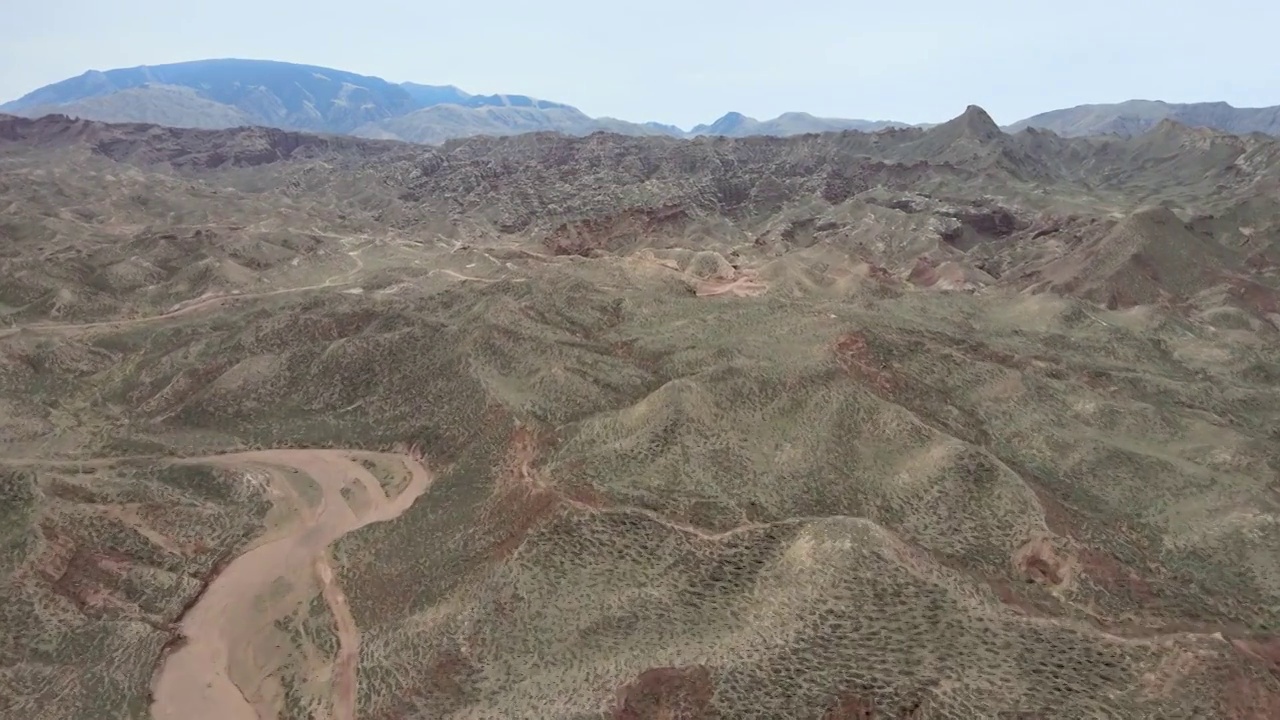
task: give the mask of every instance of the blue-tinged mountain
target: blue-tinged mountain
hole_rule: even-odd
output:
[[[634,134],[650,134],[656,131],[649,126],[587,117],[571,106],[517,94],[473,95],[453,86],[400,83],[325,67],[262,60],[218,59],[90,72],[41,88],[0,107],[0,112],[32,117],[54,113],[110,122],[141,122],[180,127],[220,128],[247,125],[260,125],[294,130],[387,137],[420,142],[434,142],[497,130],[504,134],[548,130],[577,133],[607,129]],[[392,128],[382,124],[405,117]],[[416,112],[435,109],[425,116],[414,116]]]
[[[901,124],[892,122],[820,118],[804,113],[790,113],[762,122],[734,112],[688,133],[676,126],[592,117],[567,104],[512,94],[473,95],[455,86],[400,83],[325,67],[262,60],[216,59],[90,72],[39,89],[0,107],[0,113],[37,117],[53,113],[107,122],[139,122],[178,127],[221,128],[250,125],[428,143],[478,135],[508,135],[544,131],[580,136],[601,131],[623,134],[686,137],[701,135],[787,135],[852,129],[870,131]]]
[[[255,124],[309,131],[346,133],[361,125],[410,112],[418,107],[412,94],[405,88],[381,79],[329,68],[260,60],[218,59],[90,72],[37,90],[0,108],[5,112],[35,115],[57,112],[98,120],[156,122],[172,125],[206,127],[222,124]],[[219,112],[211,112],[214,106],[222,106]]]
[[[412,96],[417,109],[441,105],[454,105],[471,108],[486,107],[518,107],[539,109],[570,108],[571,106],[561,103],[538,99],[522,95],[495,94],[491,95],[473,95],[451,85],[440,86],[406,82],[399,85]]]
[[[435,85],[428,85],[411,82],[405,82],[398,85],[410,95],[416,108],[426,107],[443,104],[454,104],[461,105],[471,100],[474,96],[452,85],[439,86]]]

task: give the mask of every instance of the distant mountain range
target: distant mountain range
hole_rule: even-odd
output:
[[[330,68],[262,60],[216,59],[90,72],[41,88],[0,106],[0,112],[30,117],[58,114],[110,122],[139,122],[178,127],[217,128],[253,125],[434,144],[475,135],[511,135],[545,130],[580,136],[602,131],[627,135],[714,136],[791,135],[848,130],[871,132],[893,127],[912,127],[905,122],[817,117],[800,111],[761,121],[735,112],[687,131],[669,124],[631,122],[607,117],[593,118],[571,105],[519,95],[473,95],[453,86],[398,83]],[[1165,119],[1242,134],[1256,131],[1280,136],[1280,108],[1235,108],[1225,103],[1172,104],[1156,101],[1136,100],[1118,104],[1081,106],[1047,112],[1007,126],[1009,132],[1035,126],[1065,136],[1113,134],[1128,136],[1144,133]]]
[[[1280,135],[1280,106],[1260,108],[1237,108],[1225,102],[1211,102],[1178,104],[1147,100],[1131,100],[1123,103],[1084,105],[1042,113],[1010,125],[1006,130],[1013,132],[1029,127],[1050,130],[1062,136],[1114,135],[1133,136],[1147,132],[1164,120],[1172,120],[1187,126],[1211,128],[1239,135],[1258,132],[1270,135]]]
[[[822,118],[801,112],[789,112],[771,120],[760,121],[737,112],[730,112],[711,124],[695,126],[687,135],[708,135],[734,137],[758,135],[786,136],[806,133],[851,130],[871,132],[891,127],[907,127],[906,123],[890,121],[873,121],[858,119]]]

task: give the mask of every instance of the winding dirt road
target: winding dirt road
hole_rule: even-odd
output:
[[[399,454],[310,449],[291,449],[248,452],[181,461],[263,471],[268,479],[267,491],[287,519],[224,568],[180,623],[185,642],[162,661],[154,682],[152,713],[157,720],[259,720],[278,717],[282,693],[273,674],[289,651],[272,631],[274,622],[306,607],[318,587],[332,615],[339,646],[329,677],[330,702],[329,719],[354,720],[359,633],[346,599],[329,564],[328,547],[338,538],[363,526],[397,517],[428,489],[432,478],[416,453]],[[378,480],[357,461],[364,458],[407,472],[410,481],[398,495],[388,498]]]

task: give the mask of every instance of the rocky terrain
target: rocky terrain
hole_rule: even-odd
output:
[[[748,138],[533,134],[448,141],[437,147],[262,128],[210,130],[0,116],[0,687],[0,716],[30,718],[956,718],[1276,718],[1280,713],[1280,141],[1162,122],[1140,137],[1067,138],[1037,129],[1007,134],[976,106],[937,127]]]

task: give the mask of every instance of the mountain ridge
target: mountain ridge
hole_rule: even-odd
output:
[[[1170,103],[1162,101],[1134,99],[1125,102],[1104,104],[1085,104],[1041,113],[1006,126],[1012,131],[1033,127],[1068,136],[1108,135],[1133,136],[1153,129],[1161,120],[1168,119],[1190,126],[1208,127],[1236,134],[1259,132],[1270,135],[1280,135],[1280,106],[1248,108],[1237,108],[1226,102]]]
[[[475,135],[503,135],[551,131],[577,136],[602,131],[631,135],[658,134],[684,138],[701,137],[787,136],[814,133],[932,127],[931,123],[913,124],[898,121],[821,117],[793,110],[764,121],[733,110],[710,123],[698,124],[688,130],[669,124],[590,116],[570,104],[515,94],[475,95],[455,86],[400,82],[319,66],[268,60],[224,58],[88,72],[34,90],[0,106],[0,111],[30,117],[59,114],[107,122],[148,122],[177,127],[214,128],[256,125],[302,131],[345,134],[432,144]],[[1257,132],[1280,137],[1280,107],[1236,108],[1225,102],[1177,103],[1132,99],[1122,103],[1083,105],[1049,111],[1003,126],[1010,133],[1032,128],[1070,137],[1116,135],[1127,138],[1153,130],[1163,119],[1238,134]]]
[[[455,86],[390,81],[326,67],[273,61],[229,58],[88,72],[37,89],[0,106],[0,111],[30,117],[59,114],[107,122],[149,122],[180,127],[217,128],[249,124],[313,132],[326,132],[431,143],[480,134],[504,135],[551,130],[573,135],[604,131],[635,135],[661,134],[676,137],[786,135],[854,129],[867,131],[907,125],[899,122],[817,117],[803,112],[791,112],[763,121],[732,112],[710,125],[700,125],[688,131],[668,123],[627,121],[608,117],[592,118],[570,104],[515,94],[474,95]]]

